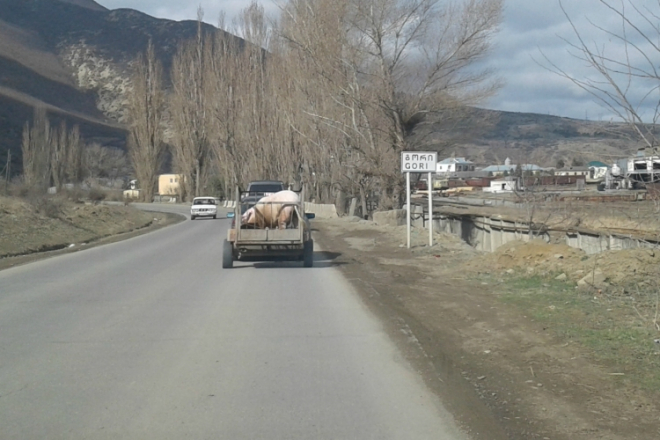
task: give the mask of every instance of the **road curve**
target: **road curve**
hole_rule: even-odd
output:
[[[220,269],[221,245],[229,220],[201,220],[182,223],[125,241],[51,258],[0,272],[0,438],[5,439],[283,439],[397,439],[466,439],[443,407],[401,355],[378,322],[321,252],[315,255],[315,268],[304,269],[299,262],[271,263],[236,263],[234,270]]]

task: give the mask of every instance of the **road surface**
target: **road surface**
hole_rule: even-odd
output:
[[[443,407],[393,345],[379,324],[336,270],[317,251],[314,269],[304,269],[299,262],[271,263],[236,263],[233,270],[220,270],[221,244],[230,221],[205,219],[182,223],[131,239],[0,271],[0,439],[9,439],[297,439],[397,439],[465,439]]]

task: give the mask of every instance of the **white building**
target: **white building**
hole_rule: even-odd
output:
[[[556,169],[554,173],[557,176],[588,176],[590,171],[589,167],[581,166],[572,167]]]
[[[436,163],[436,173],[450,173],[459,172],[474,171],[475,167],[474,163],[462,157],[455,158],[454,157],[448,158]]]
[[[604,163],[599,161],[593,161],[588,163],[589,173],[586,180],[589,183],[594,183],[601,182],[604,180],[608,170],[610,167]]]
[[[498,193],[510,193],[521,189],[519,183],[519,179],[501,179],[499,180],[494,180],[490,182],[490,187],[483,188],[483,192]]]

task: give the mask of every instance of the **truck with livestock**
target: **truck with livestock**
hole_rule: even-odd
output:
[[[301,193],[288,190],[282,190],[264,195],[258,195],[236,189],[236,206],[233,212],[228,213],[227,217],[232,219],[232,225],[223,244],[222,268],[232,268],[234,261],[247,260],[255,261],[294,260],[302,261],[304,267],[313,267],[313,242],[309,220],[315,218],[314,214],[305,212],[304,198]]]

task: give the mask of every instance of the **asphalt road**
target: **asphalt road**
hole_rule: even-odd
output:
[[[230,220],[200,220],[185,222],[135,238],[0,271],[0,439],[339,439],[444,439],[465,439],[441,405],[389,340],[382,327],[321,252],[315,255],[315,268],[302,268],[300,263],[236,263],[234,270],[221,270],[221,244]]]

